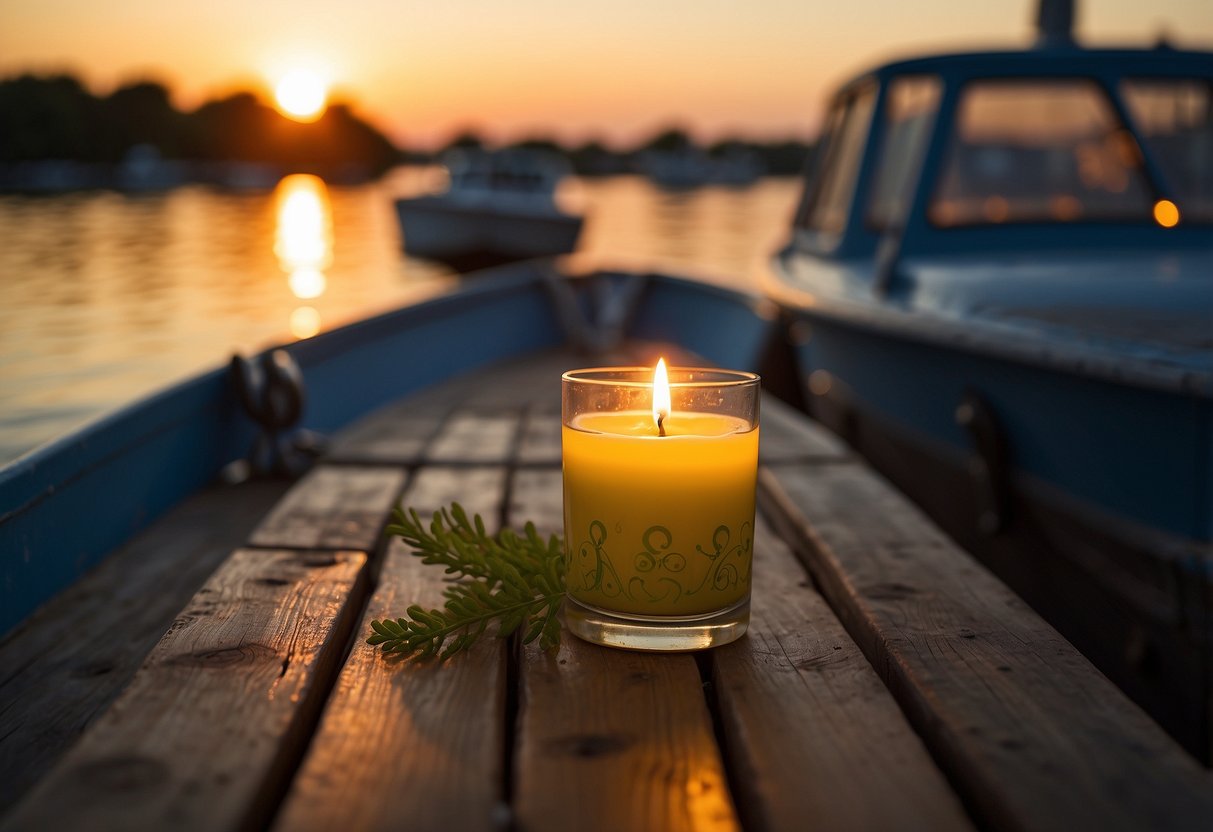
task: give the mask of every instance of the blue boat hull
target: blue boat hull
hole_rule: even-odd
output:
[[[1144,388],[923,341],[801,310],[796,314],[811,334],[795,350],[811,413],[841,435],[961,543],[1046,616],[1092,660],[1196,754],[1207,729],[1213,577],[1210,573],[1211,475],[1210,438],[1213,434],[1213,401],[1197,394]],[[1000,440],[995,454],[957,421],[962,402],[982,402]],[[1001,515],[996,523],[982,522],[993,505]]]

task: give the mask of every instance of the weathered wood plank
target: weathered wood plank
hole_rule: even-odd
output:
[[[738,828],[695,661],[687,654],[660,655],[620,651],[588,644],[566,634],[556,654],[543,653],[533,643],[524,649],[520,665],[522,687],[515,762],[515,810],[520,827],[535,832],[546,830],[726,830]]]
[[[287,489],[285,482],[255,483],[210,488],[175,508],[38,611],[0,644],[0,756],[0,807],[11,807],[78,738],[87,725],[117,697],[178,613],[234,548],[241,546],[257,522]]]
[[[326,465],[320,465],[301,479],[265,519],[250,538],[251,545],[273,548],[354,549],[370,552],[374,550],[391,509],[404,484],[405,476],[403,471],[388,468]]]
[[[426,458],[432,464],[466,463],[471,464],[504,464],[512,458],[519,427],[520,414],[516,411],[505,413],[479,413],[462,411],[455,414],[444,424],[427,451]]]
[[[267,821],[301,753],[349,637],[364,590],[366,556],[361,553],[239,550],[210,578],[158,644],[126,690],[59,763],[0,824],[4,830],[84,829],[101,831],[137,829],[220,830],[259,828]]]
[[[772,468],[759,476],[765,498],[778,507],[777,521],[799,550],[835,611],[867,655],[981,824],[997,829],[1206,829],[1213,814],[1213,794],[1208,775],[1066,641],[993,576],[951,542],[898,493],[868,469],[844,463],[816,468]]]
[[[438,432],[450,412],[450,405],[428,406],[424,398],[425,393],[402,401],[383,407],[341,432],[334,440],[326,455],[326,462],[345,464],[379,464],[412,465],[423,459],[427,445]]]
[[[766,465],[801,464],[807,462],[835,461],[847,458],[849,453],[844,443],[824,428],[783,402],[770,395],[764,395],[761,402],[760,463]]]
[[[389,547],[379,584],[360,626],[359,637],[343,669],[316,736],[273,828],[282,832],[341,829],[376,830],[495,830],[502,813],[506,679],[505,643],[489,638],[448,663],[390,661],[364,642],[370,619],[403,616],[409,604],[442,605],[443,570],[421,564],[397,539]],[[475,469],[423,469],[411,484],[402,501],[424,512],[441,506],[453,492],[467,505],[473,497],[484,504],[501,505],[504,476],[499,470],[491,481]]]
[[[513,474],[509,515],[512,525],[519,530],[528,521],[535,523],[538,531],[545,536],[554,533],[563,535],[562,472],[559,468],[517,469]],[[561,501],[560,505],[552,505],[553,500]]]
[[[581,366],[584,359],[572,351],[562,349],[532,353],[523,360],[512,360],[488,367],[469,379],[468,394],[463,406],[483,411],[514,408],[527,402],[559,412],[561,385],[560,379],[563,372]]]
[[[520,827],[535,832],[554,830],[728,830],[738,828],[697,665],[689,654],[659,655],[614,650],[585,643],[566,633],[557,654],[545,653],[532,643],[522,651],[519,670],[521,690],[515,753],[515,812]],[[558,471],[518,472],[548,482],[548,488],[516,489],[509,520],[514,527],[529,519],[544,529],[560,528],[563,513]]]
[[[972,828],[961,804],[864,655],[811,584],[801,564],[760,517],[754,547],[754,581],[751,622],[747,637],[710,653],[719,714],[735,779],[739,811],[748,828],[797,832],[809,827],[832,830],[962,830]]]
[[[536,465],[557,466],[561,465],[561,432],[562,422],[559,410],[551,411],[532,410],[525,418],[518,454],[518,463],[525,465]]]
[[[498,467],[469,468],[453,467],[427,467],[418,471],[401,500],[402,507],[415,509],[423,521],[429,520],[435,512],[457,501],[470,516],[479,514],[487,528],[494,531],[500,526],[506,481],[506,469]]]

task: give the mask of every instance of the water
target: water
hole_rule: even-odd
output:
[[[243,192],[196,186],[143,195],[95,192],[50,196],[0,196],[0,464],[145,394],[195,373],[223,365],[234,351],[248,352],[303,337],[445,291],[461,278],[442,267],[403,256],[391,200],[440,185],[440,171],[402,167],[378,182],[357,186],[329,186],[310,176],[287,177],[272,191]],[[800,187],[794,179],[769,179],[742,189],[710,188],[678,193],[661,192],[641,178],[628,176],[597,180],[572,180],[562,187],[560,202],[588,213],[578,251],[580,263],[663,270],[736,286],[749,286],[755,268],[785,234]]]

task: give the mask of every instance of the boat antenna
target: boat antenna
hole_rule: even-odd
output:
[[[1075,16],[1075,0],[1040,0],[1037,11],[1037,46],[1044,47],[1070,46],[1075,44],[1073,29]]]

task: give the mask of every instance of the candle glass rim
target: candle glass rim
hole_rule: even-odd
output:
[[[670,387],[682,389],[746,387],[760,384],[761,376],[754,372],[704,367],[671,367],[667,368]],[[632,366],[628,367],[595,367],[565,371],[561,377],[563,382],[604,386],[636,388],[652,388],[654,368],[650,367]],[[674,373],[693,374],[699,373],[718,376],[723,378],[696,380],[673,380]],[[603,377],[594,377],[589,374],[603,374]],[[637,378],[620,377],[634,374]],[[604,374],[615,374],[608,377]]]

